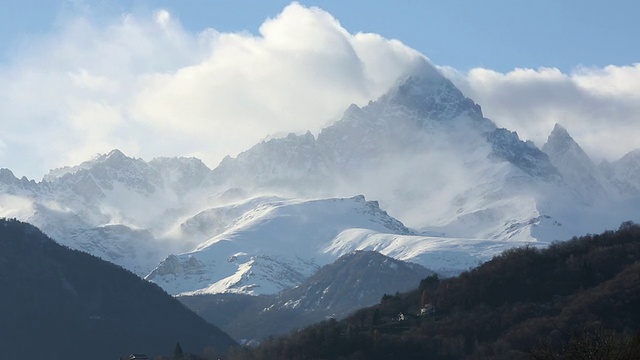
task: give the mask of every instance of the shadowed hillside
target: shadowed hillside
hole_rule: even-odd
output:
[[[55,359],[99,359],[112,360],[134,352],[146,353],[150,355],[169,353],[179,340],[186,352],[202,352],[208,347],[222,353],[235,345],[234,341],[220,330],[201,319],[155,285],[147,282],[128,271],[91,255],[66,248],[54,242],[31,225],[13,220],[0,219],[0,324],[0,358],[7,359],[30,358]]]
[[[434,273],[422,266],[394,259],[373,251],[357,251],[341,257],[333,263],[325,266],[298,286],[283,291],[274,296],[253,296],[238,294],[212,294],[178,297],[182,303],[211,323],[219,326],[237,340],[260,340],[270,336],[286,334],[292,331],[328,318],[342,319],[356,309],[377,303],[382,294],[409,290],[422,278]]]

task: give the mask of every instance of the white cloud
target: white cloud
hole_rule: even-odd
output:
[[[353,102],[362,104],[380,95],[408,70],[415,61],[424,56],[396,41],[391,41],[374,34],[350,34],[329,14],[319,8],[308,8],[293,2],[276,17],[263,22],[258,35],[246,33],[220,33],[213,29],[191,34],[166,10],[159,10],[145,18],[127,14],[107,24],[79,17],[66,24],[55,33],[28,44],[11,63],[0,68],[0,82],[8,85],[0,89],[0,117],[7,120],[3,127],[3,135],[7,148],[0,160],[18,174],[38,177],[50,167],[74,164],[116,147],[130,155],[151,158],[155,156],[194,155],[201,157],[212,167],[226,154],[235,155],[271,133],[317,131],[336,118]]]
[[[517,131],[522,138],[533,140],[537,145],[542,146],[555,123],[561,123],[596,162],[602,159],[614,160],[640,145],[635,135],[640,134],[640,63],[628,66],[608,66],[604,68],[579,68],[568,74],[554,68],[526,69],[517,69],[506,74],[487,69],[475,68],[464,74],[449,68],[442,69],[466,94],[482,106],[484,114],[501,126]]]

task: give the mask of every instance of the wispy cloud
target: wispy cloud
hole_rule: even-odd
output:
[[[55,33],[28,43],[10,63],[0,68],[0,107],[6,151],[0,157],[3,166],[10,167],[18,174],[39,176],[50,167],[77,163],[116,147],[131,155],[148,158],[164,155],[194,155],[202,158],[214,167],[225,154],[235,155],[271,133],[316,131],[335,119],[353,102],[362,104],[380,95],[402,76],[421,55],[398,41],[385,39],[375,34],[350,34],[327,12],[293,3],[275,18],[266,20],[257,35],[246,33],[221,33],[211,28],[198,33],[190,33],[165,9],[145,16],[126,14],[109,23],[79,16],[67,21]]]

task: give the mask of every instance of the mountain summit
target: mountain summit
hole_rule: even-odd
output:
[[[554,166],[558,169],[562,175],[563,180],[575,191],[579,198],[587,204],[592,204],[598,201],[604,200],[613,195],[608,188],[609,185],[600,171],[588,156],[569,134],[567,130],[558,124],[556,124],[553,129],[542,149],[549,157]]]

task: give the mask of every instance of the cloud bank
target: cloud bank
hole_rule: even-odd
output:
[[[82,17],[75,18],[47,37],[26,43],[19,55],[0,68],[0,83],[8,85],[0,88],[0,116],[3,120],[0,147],[1,166],[11,168],[16,174],[39,178],[51,167],[75,164],[117,147],[129,155],[148,159],[158,156],[198,156],[213,167],[227,154],[236,155],[272,133],[317,131],[338,118],[351,103],[365,104],[368,100],[380,96],[423,55],[395,40],[387,40],[376,34],[350,34],[326,11],[291,3],[277,17],[264,21],[257,35],[246,33],[222,33],[210,28],[195,34],[188,32],[165,10],[159,10],[146,18],[127,14],[107,24]]]
[[[369,33],[351,34],[330,14],[320,9],[292,3],[277,16],[264,22],[257,33],[221,33],[212,28],[195,33],[188,31],[165,9],[146,16],[126,14],[105,23],[82,15],[69,19],[50,35],[26,42],[13,58],[0,67],[0,166],[12,169],[17,174],[39,179],[49,168],[80,163],[96,154],[119,148],[129,155],[150,159],[157,156],[197,156],[213,167],[226,155],[236,155],[272,133],[317,131],[337,119],[352,102],[361,105],[379,96],[406,74],[423,55],[400,42]],[[579,68],[567,75],[556,69],[518,69],[505,74],[486,69],[474,69],[464,74],[445,66],[441,68],[466,94],[481,105],[487,117],[541,146],[556,122],[560,122],[593,157],[613,159],[637,146],[633,135],[640,134],[640,64],[596,69]]]
[[[640,63],[627,66],[608,66],[604,68],[578,68],[566,75],[556,68],[524,69],[517,69],[507,73],[501,73],[488,69],[478,68],[462,73],[450,68],[441,68],[444,73],[451,78],[462,91],[482,106],[484,114],[502,127],[517,131],[521,138],[532,140],[540,147],[544,144],[555,123],[560,123],[596,162],[603,159],[616,160],[632,149],[640,147],[640,143],[637,138],[640,133]]]

